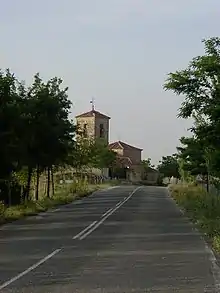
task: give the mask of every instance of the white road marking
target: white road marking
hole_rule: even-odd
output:
[[[140,186],[134,190],[128,197],[126,197],[124,201],[118,203],[115,208],[108,212],[105,217],[102,218],[99,222],[95,221],[75,236],[72,238],[75,239],[79,237],[81,237],[79,239],[81,240],[88,236],[90,234],[97,228],[112,214],[118,209],[126,202],[129,200],[133,194],[143,186]],[[60,252],[62,250],[61,248],[55,250],[50,254],[45,257],[30,267],[16,276],[7,281],[1,285],[0,286],[0,290],[1,290],[7,287],[11,284],[18,280],[27,274],[34,270],[47,261]]]
[[[113,208],[111,208],[105,212],[102,216],[103,217],[105,217],[108,213],[112,211]]]
[[[48,255],[44,258],[21,273],[11,279],[7,281],[1,285],[0,286],[0,290],[1,290],[7,287],[11,284],[24,276],[38,267],[42,264],[44,263],[55,255],[59,253],[62,250],[60,249],[56,249],[56,250],[52,252],[52,253]]]
[[[72,239],[76,239],[80,237],[81,235],[94,226],[97,222],[98,221],[95,221],[93,222],[83,230],[73,237]]]
[[[61,210],[59,209],[61,208],[57,208],[57,209],[50,211],[50,213],[53,213]]]
[[[125,200],[121,202],[114,208],[105,216],[91,228],[86,231],[88,232],[82,233],[82,235],[79,239],[79,240],[83,240],[84,239],[89,235],[96,229],[111,215],[117,210],[131,198],[137,190],[138,190],[143,186],[140,186],[134,190]]]
[[[122,202],[121,201],[117,203],[116,206],[116,207],[120,205]]]
[[[115,208],[111,208],[105,212],[102,216],[102,219],[104,217],[114,209]],[[116,206],[116,207],[120,205],[122,202],[121,201],[117,203]]]
[[[112,186],[114,187],[109,187],[103,190],[103,191],[107,191],[120,187],[118,186]]]

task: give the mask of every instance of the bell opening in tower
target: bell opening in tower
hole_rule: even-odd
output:
[[[100,126],[99,133],[100,131],[99,136],[100,138],[104,138],[104,125],[102,124],[100,124]]]

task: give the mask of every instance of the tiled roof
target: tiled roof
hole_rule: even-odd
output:
[[[95,110],[90,110],[92,111],[86,112],[76,116],[76,118],[85,117],[92,117],[97,116],[95,117],[110,119],[110,117]]]
[[[121,141],[119,141],[109,144],[109,148],[113,150],[116,149],[132,150],[134,150],[134,149],[142,151],[143,149],[138,148],[125,143]]]
[[[120,155],[117,155],[116,159],[117,163],[118,163],[123,166],[131,166],[132,164],[132,162],[130,158],[129,157],[125,157]]]
[[[154,173],[158,173],[159,171],[151,167],[147,167],[146,170],[146,172]]]

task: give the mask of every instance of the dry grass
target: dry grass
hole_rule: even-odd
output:
[[[213,247],[215,251],[220,252],[220,198],[219,196],[208,193],[201,187],[193,185],[173,185],[169,187],[169,189],[172,196],[179,206],[180,205],[184,210],[189,217],[200,229],[206,235],[211,239]]]
[[[9,207],[6,208],[1,202],[0,205],[0,224],[20,219],[24,217],[38,214],[39,212],[43,212],[60,205],[68,204],[79,198],[87,196],[93,192],[97,190],[109,187],[111,184],[107,183],[96,185],[89,185],[85,182],[80,182],[78,183],[68,184],[56,187],[55,195],[50,198],[41,195],[40,200],[36,202],[36,201],[32,200],[20,205]]]

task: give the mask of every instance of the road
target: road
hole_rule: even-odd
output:
[[[182,214],[168,195],[166,188],[156,187],[121,186],[97,192],[90,197],[55,210],[6,225],[0,228],[0,292],[39,293],[131,293],[157,292],[166,293],[177,292],[182,293],[219,292],[219,270],[211,251],[201,238],[199,234]]]

